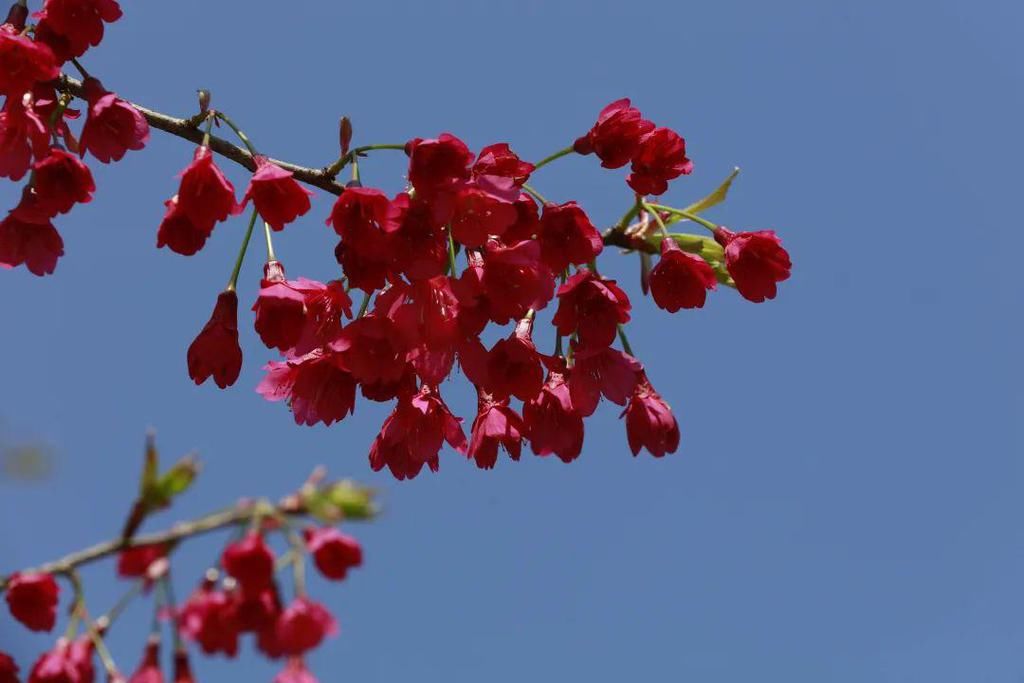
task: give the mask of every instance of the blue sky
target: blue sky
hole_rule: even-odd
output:
[[[2,273],[4,388],[0,412],[10,438],[44,438],[57,452],[53,477],[42,484],[0,480],[0,573],[40,562],[114,533],[135,487],[144,429],[155,426],[165,458],[196,448],[206,464],[200,482],[163,521],[197,515],[244,495],[283,495],[317,463],[379,487],[387,512],[373,524],[349,528],[365,542],[366,566],[341,587],[314,582],[315,594],[336,610],[344,633],[310,659],[321,680],[642,680],[998,683],[1024,680],[1024,570],[1021,312],[1019,188],[1023,106],[1020,4],[1007,1],[957,2],[542,2],[206,3],[133,3],[85,64],[121,95],[169,113],[191,114],[196,87],[206,87],[266,153],[317,166],[334,158],[338,115],[353,117],[357,143],[397,142],[450,130],[475,147],[502,140],[533,160],[570,143],[609,101],[627,95],[652,119],[683,132],[697,168],[664,198],[678,206],[707,192],[736,164],[744,169],[727,204],[710,215],[733,228],[775,228],[796,264],[777,301],[754,306],[723,290],[702,310],[669,315],[638,296],[636,260],[607,253],[601,269],[620,277],[635,300],[632,345],[681,419],[681,451],[663,460],[630,457],[618,411],[606,405],[589,421],[583,456],[571,465],[528,457],[486,473],[448,452],[439,474],[401,483],[369,471],[365,453],[387,410],[365,402],[339,427],[301,428],[253,392],[268,354],[248,328],[243,334],[246,364],[236,388],[194,387],[185,373],[185,351],[228,275],[244,221],[220,225],[205,250],[190,259],[154,248],[157,223],[191,150],[185,142],[156,133],[148,150],[96,172],[97,198],[59,222],[68,250],[54,277],[40,280],[21,270]],[[538,173],[533,184],[552,200],[578,199],[598,224],[613,223],[630,201],[620,172],[602,172],[593,158],[569,157]],[[322,191],[311,215],[286,230],[276,246],[291,274],[327,279],[335,272],[332,236],[322,223],[330,202]],[[197,664],[200,680],[270,680],[275,669],[247,651],[235,665],[209,659]],[[150,615],[140,603],[112,635],[124,667],[135,665]],[[221,538],[187,548],[175,570],[181,595],[216,554]],[[0,618],[0,645],[27,663],[49,643]],[[362,164],[364,182],[398,190],[403,158],[384,152]],[[89,599],[98,611],[119,593],[108,563],[89,572]],[[468,392],[454,386],[445,392],[463,415],[472,410]],[[250,300],[261,260],[256,255],[242,271]],[[2,205],[16,202],[16,188],[0,184]],[[238,188],[245,177],[225,161]]]

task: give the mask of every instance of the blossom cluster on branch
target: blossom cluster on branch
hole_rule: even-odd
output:
[[[110,682],[161,683],[164,679],[160,655],[168,622],[173,653],[173,680],[177,683],[192,683],[189,649],[208,655],[238,656],[240,637],[250,633],[254,646],[264,657],[284,663],[274,683],[316,683],[306,666],[305,656],[338,631],[337,622],[324,605],[308,596],[304,563],[310,559],[322,577],[330,581],[344,580],[352,569],[362,565],[363,555],[360,543],[334,526],[341,520],[370,519],[375,513],[371,492],[348,481],[326,482],[318,469],[299,490],[276,503],[265,499],[243,500],[226,510],[177,524],[165,531],[136,537],[130,530],[153,511],[166,506],[189,486],[196,473],[194,461],[186,457],[161,474],[157,470],[155,447],[149,442],[140,495],[129,516],[129,533],[37,568],[18,571],[0,580],[9,614],[27,630],[52,633],[59,620],[61,592],[57,579],[66,579],[72,593],[64,633],[27,668],[26,683],[94,683],[97,656]],[[104,640],[129,602],[146,597],[152,602],[153,622],[135,671],[125,678]],[[222,552],[182,604],[176,603],[171,577],[172,557],[188,539],[215,531],[230,531]],[[86,587],[78,569],[85,564],[116,556],[115,575],[129,583],[122,597],[106,612],[94,618],[86,600]],[[18,683],[20,667],[10,654],[0,651],[0,683]],[[276,536],[287,550],[276,555],[271,541]],[[281,573],[291,574],[291,589],[286,593]],[[11,627],[0,624],[6,634]]]
[[[235,383],[243,366],[238,327],[238,277],[255,228],[260,224],[268,248],[264,276],[254,294],[253,325],[262,343],[282,356],[267,364],[257,391],[268,400],[286,402],[299,425],[332,424],[353,414],[358,398],[396,403],[369,450],[370,466],[404,480],[439,467],[439,451],[445,442],[483,468],[494,468],[501,448],[517,461],[526,442],[536,455],[572,461],[581,454],[585,422],[603,398],[623,407],[627,440],[634,455],[644,448],[657,458],[677,450],[680,437],[677,420],[634,354],[625,333],[633,302],[617,281],[601,275],[596,261],[608,245],[639,253],[641,291],[667,312],[699,308],[721,283],[755,303],[776,297],[778,283],[790,277],[791,260],[774,231],[732,231],[699,215],[724,199],[735,173],[713,194],[682,209],[657,201],[673,181],[693,171],[683,136],[671,128],[654,124],[625,98],[603,108],[592,127],[568,146],[533,164],[519,157],[507,143],[493,143],[475,153],[455,135],[352,147],[353,124],[342,118],[338,160],[318,171],[275,162],[260,153],[231,117],[213,108],[204,91],[199,112],[176,127],[106,90],[77,60],[122,13],[115,0],[47,0],[31,25],[22,1],[0,29],[0,92],[7,97],[0,126],[0,174],[17,181],[31,171],[20,203],[0,225],[0,265],[51,274],[64,247],[51,219],[90,199],[95,189],[85,155],[105,164],[145,145],[151,122],[198,143],[157,228],[156,245],[187,257],[200,252],[217,225],[253,206],[227,288],[217,296],[211,317],[187,350],[188,375],[199,385],[211,379],[222,389]],[[550,202],[528,182],[539,169],[567,155],[595,155],[607,170],[628,166],[629,207],[620,221],[602,234],[577,201]],[[273,247],[274,236],[311,211],[311,193],[298,176],[339,195],[325,221],[336,239],[337,279],[289,278]],[[376,150],[399,150],[408,157],[407,188],[393,197],[362,182],[359,159]],[[439,391],[456,368],[475,386],[479,405],[468,436]],[[69,61],[85,78],[76,93],[88,102],[88,111],[79,138],[72,133],[71,82],[59,69]],[[227,153],[253,171],[242,197],[216,164],[215,152]],[[534,333],[544,310],[552,311],[553,347],[549,354],[538,350]],[[508,335],[486,349],[480,335],[490,325],[509,326]],[[214,137],[213,126],[223,124],[235,132],[245,150]],[[685,221],[703,227],[709,235],[670,232],[669,226]],[[352,180],[342,187],[333,180],[348,166]],[[358,309],[350,296],[362,292]]]

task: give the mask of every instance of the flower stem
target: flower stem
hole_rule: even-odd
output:
[[[272,230],[270,225],[264,220],[264,229],[267,252],[267,262],[278,261],[274,251],[272,239]]]
[[[76,69],[82,75],[83,79],[87,79],[91,77],[89,73],[81,63],[75,58],[71,58],[71,62]]]
[[[617,327],[618,331],[618,335],[622,344],[624,351],[631,356],[635,357],[624,328],[620,323]]]
[[[228,284],[226,288],[229,291],[235,291],[239,275],[252,234],[255,222],[258,216],[258,211],[254,208],[245,234]]]
[[[645,202],[643,204],[644,210],[650,215],[654,217],[661,230],[662,234],[666,237],[670,236],[668,229],[658,210],[652,205]]]
[[[542,195],[529,185],[524,183],[522,189],[533,197],[543,205],[546,205],[550,203]]]
[[[242,131],[232,119],[222,112],[218,111],[214,113],[217,119],[218,118],[231,128],[253,156],[256,156],[258,153],[248,136]]]
[[[206,116],[206,125],[202,142],[202,147],[209,148],[213,124],[217,113],[211,110]]]
[[[364,316],[368,307],[372,294],[369,292],[365,292],[360,308],[356,317],[357,319]]]
[[[366,152],[377,150],[405,150],[405,144],[376,144],[354,148],[340,157],[333,163],[324,170],[324,174],[333,179],[347,165],[354,162],[358,156],[362,156]]]
[[[569,155],[575,151],[573,146],[569,146],[554,153],[544,158],[533,166],[535,171],[552,162],[562,157]]]
[[[456,277],[457,271],[456,259],[454,243],[451,227],[449,223],[447,232],[448,242],[448,257],[449,263],[448,265],[451,277]]]
[[[652,209],[669,212],[695,222],[701,225],[707,229],[713,232],[720,226],[697,215],[684,210],[658,204],[650,204],[646,206]]]
[[[618,230],[625,230],[628,226],[631,220],[639,214],[642,204],[642,200],[638,195],[637,198],[633,205],[622,217],[617,225]]]
[[[351,164],[351,180],[357,183],[360,183],[360,175],[358,159],[357,157],[353,157]]]

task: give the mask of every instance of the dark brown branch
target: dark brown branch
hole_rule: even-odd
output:
[[[629,250],[642,251],[650,253],[657,253],[659,250],[657,246],[643,239],[636,237],[629,231],[617,226],[607,230],[602,234],[603,240],[605,246],[614,246]]]
[[[152,110],[135,103],[130,103],[140,111],[152,127],[198,144],[202,142],[205,133],[198,127],[199,120],[177,118]],[[293,173],[294,177],[298,180],[339,196],[344,189],[325,168],[310,168],[271,158],[273,163]],[[249,170],[254,171],[256,167],[251,154],[245,149],[216,136],[210,136],[210,148],[215,152],[239,164]],[[62,74],[57,84],[58,89],[81,99],[85,99],[83,82],[69,76]]]

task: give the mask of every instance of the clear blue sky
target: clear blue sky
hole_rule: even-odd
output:
[[[281,405],[265,403],[253,390],[269,352],[245,329],[246,366],[233,391],[193,386],[185,373],[185,350],[226,280],[244,222],[221,225],[204,251],[190,259],[154,248],[156,228],[191,146],[157,132],[148,150],[97,172],[97,199],[59,222],[68,249],[55,277],[40,280],[20,271],[1,273],[4,373],[0,412],[10,435],[45,438],[58,450],[55,475],[42,485],[0,481],[0,573],[39,562],[112,534],[122,521],[136,479],[144,429],[154,426],[166,457],[196,448],[207,464],[200,483],[164,521],[199,514],[244,494],[281,495],[318,463],[380,487],[388,512],[374,524],[352,529],[365,543],[366,566],[342,586],[313,585],[341,620],[343,635],[310,659],[322,681],[735,681],[996,683],[1024,681],[1024,442],[1022,428],[1020,167],[1024,103],[1019,32],[1024,13],[1018,2],[637,1],[209,3],[126,3],[126,15],[85,64],[120,94],[161,110],[188,115],[200,85],[269,153],[317,166],[334,158],[338,115],[352,116],[358,143],[397,142],[450,129],[475,147],[502,140],[534,160],[573,141],[608,101],[629,95],[647,116],[686,135],[696,173],[675,183],[666,199],[681,204],[710,190],[736,163],[744,169],[728,204],[712,216],[734,228],[776,228],[796,266],[776,301],[757,306],[723,290],[703,310],[670,316],[635,296],[634,346],[682,422],[681,452],[660,461],[630,457],[615,406],[603,407],[588,425],[584,455],[572,465],[529,457],[485,473],[451,453],[443,454],[441,473],[402,483],[369,471],[365,454],[387,408],[363,402],[340,427],[299,428]],[[620,173],[600,171],[594,158],[568,158],[537,174],[534,185],[553,200],[578,199],[600,225],[615,221],[630,200]],[[322,191],[313,212],[279,238],[278,251],[292,275],[332,276],[334,239],[322,223],[330,200]],[[200,680],[270,680],[274,668],[248,652],[230,669],[220,660],[199,663]],[[126,668],[137,658],[150,612],[140,605],[112,638]],[[48,645],[0,616],[0,645],[26,661]],[[219,538],[189,549],[175,572],[182,595],[219,548]],[[402,159],[386,152],[363,164],[364,181],[398,190]],[[88,574],[97,611],[117,594],[109,563]],[[637,293],[635,260],[607,255],[602,265]],[[254,257],[243,272],[250,300],[260,261]],[[465,390],[447,390],[463,415],[472,408]],[[14,204],[14,186],[2,184],[0,204]],[[239,188],[245,176],[225,162]]]

